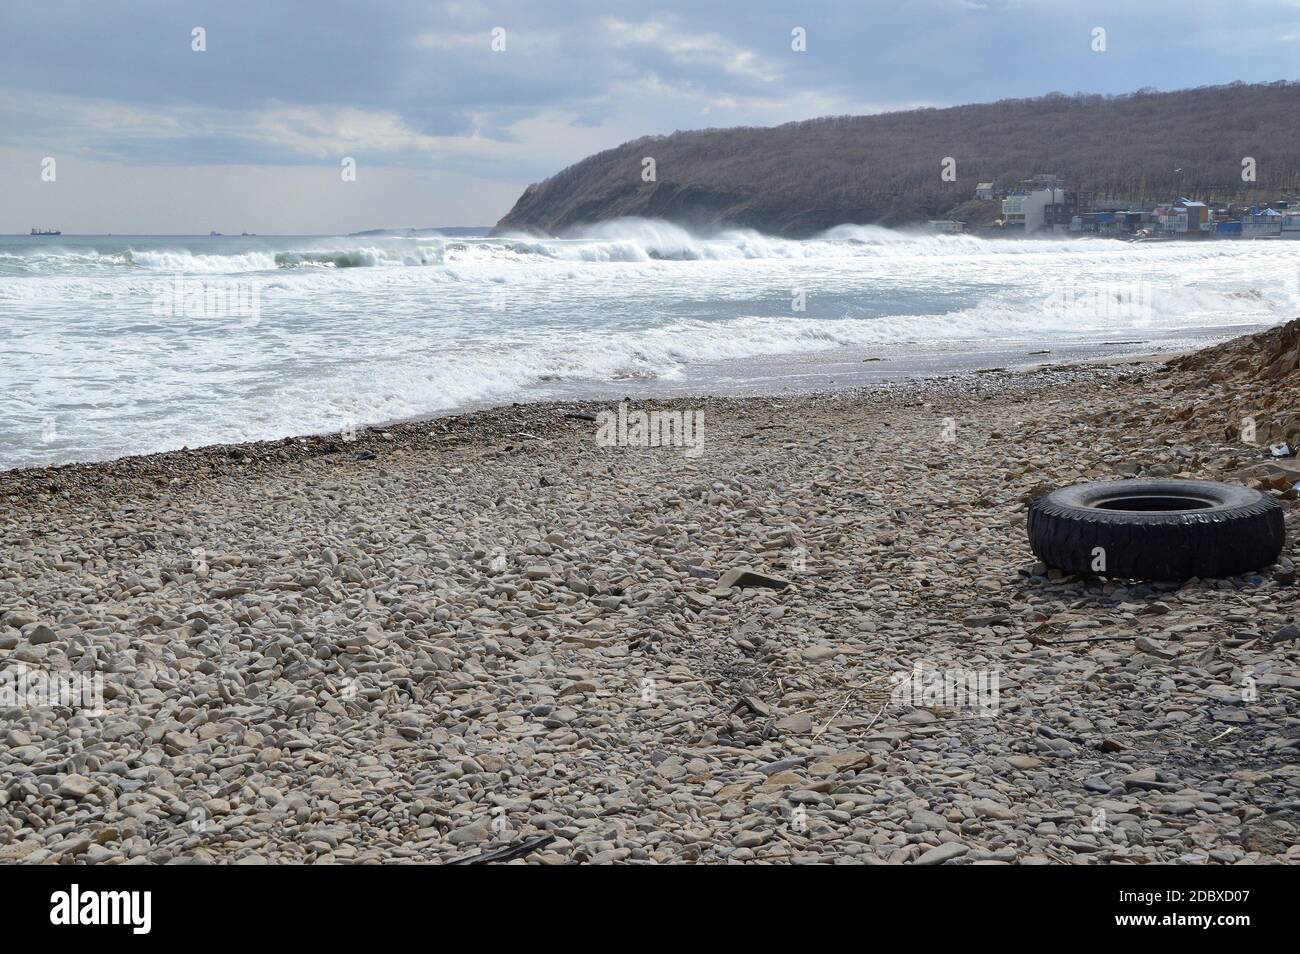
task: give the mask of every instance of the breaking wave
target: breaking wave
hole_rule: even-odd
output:
[[[367,244],[349,244],[344,240],[315,240],[303,247],[251,249],[221,254],[182,248],[140,249],[129,245],[119,251],[103,252],[45,246],[24,253],[0,252],[0,275],[112,270],[126,268],[189,274],[233,274],[290,269],[338,269],[480,265],[550,261],[573,263],[717,262],[755,260],[885,259],[983,256],[994,260],[1030,256],[1065,256],[1083,262],[1100,258],[1106,261],[1150,259],[1149,249],[1110,239],[985,239],[968,235],[943,235],[862,225],[841,225],[808,239],[786,239],[740,228],[701,234],[664,221],[626,218],[570,229],[557,238],[512,234],[490,238],[377,238]],[[1221,254],[1223,242],[1182,243],[1170,253],[1183,261]]]

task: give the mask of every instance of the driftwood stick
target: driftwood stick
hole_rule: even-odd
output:
[[[473,856],[453,860],[447,863],[453,865],[469,865],[488,864],[507,861],[522,857],[548,845],[555,840],[555,835],[544,835],[521,841],[515,844],[492,851],[481,852]]]
[[[1104,641],[1121,640],[1127,640],[1131,641],[1137,638],[1137,635],[1148,635],[1146,634],[1110,634],[1079,639],[1049,640],[1028,635],[1024,636],[1010,637],[1012,639],[1026,639],[1035,645],[1048,646],[1054,646],[1089,643]],[[1172,637],[1153,635],[1147,637],[1154,640],[1167,640]]]

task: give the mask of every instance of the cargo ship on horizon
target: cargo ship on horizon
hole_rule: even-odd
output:
[[[55,229],[40,229],[33,227],[30,232],[31,236],[62,236],[62,231]]]

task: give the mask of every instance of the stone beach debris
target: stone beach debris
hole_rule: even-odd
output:
[[[1219,408],[1232,405],[1194,364],[1054,367],[928,379],[823,395],[644,402],[647,407],[705,410],[705,453],[597,445],[594,401],[515,406],[358,432],[354,441],[314,437],[0,474],[0,669],[30,676],[102,675],[102,711],[67,700],[0,698],[0,861],[27,863],[917,863],[1229,863],[1300,861],[1295,792],[1300,784],[1300,658],[1293,491],[1272,485],[1291,534],[1276,567],[1230,579],[1141,584],[1058,572],[1035,562],[1025,539],[1026,506],[1036,489],[1131,473],[1225,480],[1267,451],[1225,436]],[[1295,366],[1269,381],[1290,388]]]

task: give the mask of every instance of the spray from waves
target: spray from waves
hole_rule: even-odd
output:
[[[347,269],[527,264],[548,261],[572,263],[718,262],[756,260],[983,258],[1046,256],[1082,264],[1092,261],[1150,261],[1152,250],[1109,239],[985,239],[968,235],[944,235],[866,225],[841,225],[808,239],[786,239],[746,229],[729,229],[703,235],[661,220],[625,218],[573,228],[557,239],[518,234],[489,238],[381,238],[365,245],[321,238],[299,247],[244,250],[228,252],[129,248],[119,251],[72,250],[46,246],[18,253],[0,251],[0,275],[88,273],[125,268],[188,274],[233,274],[290,269]],[[1234,252],[1220,242],[1186,243],[1159,253],[1180,260],[1218,257]]]
[[[557,238],[544,238],[516,233],[499,238],[517,252],[576,262],[716,261],[755,259],[810,259],[1005,256],[1076,254],[1085,257],[1140,257],[1150,249],[1136,250],[1127,243],[1110,239],[1074,237],[1019,239],[987,239],[972,235],[937,234],[916,229],[893,229],[871,225],[840,225],[807,239],[787,239],[747,229],[728,229],[701,235],[662,220],[627,217],[594,224],[572,227]],[[1223,252],[1209,247],[1217,243],[1188,243],[1174,252],[1181,257],[1215,256]]]
[[[421,244],[403,244],[384,247],[374,245],[350,247],[327,246],[271,252],[252,252],[228,255],[191,254],[183,251],[133,252],[133,261],[138,267],[176,272],[197,273],[230,273],[305,268],[360,268],[440,265],[456,256],[447,254],[449,249],[463,248],[463,243],[448,245],[423,240]]]
[[[731,230],[703,237],[668,222],[630,218],[585,227],[560,238],[540,238],[520,235],[479,239],[408,239],[393,237],[362,245],[324,239],[306,247],[221,253],[183,249],[128,249],[111,253],[43,249],[22,254],[0,254],[0,273],[47,273],[88,271],[106,267],[131,267],[151,271],[192,274],[233,274],[288,269],[337,269],[522,263],[550,260],[571,263],[631,263],[661,261],[719,261],[753,259],[797,259],[869,254],[873,248],[885,247],[886,239],[869,240],[867,231],[825,240],[794,241],[767,236],[751,230]]]
[[[88,274],[110,269],[133,268],[148,271],[191,274],[230,274],[271,271],[281,268],[315,267],[346,268],[443,264],[445,250],[440,244],[395,248],[364,247],[322,248],[282,251],[251,251],[227,254],[197,253],[182,249],[126,249],[120,252],[72,251],[49,249],[24,254],[0,253],[0,274]]]
[[[425,245],[407,249],[387,249],[372,247],[281,252],[275,255],[275,266],[282,268],[307,267],[358,268],[369,267],[434,265],[443,264],[445,250],[439,245]]]
[[[627,217],[569,229],[558,239],[540,239],[524,235],[504,236],[516,250],[566,261],[601,262],[696,261],[719,261],[753,259],[797,259],[869,254],[864,248],[868,243],[856,237],[795,240],[766,235],[750,229],[730,229],[700,236],[680,226],[660,220]]]

